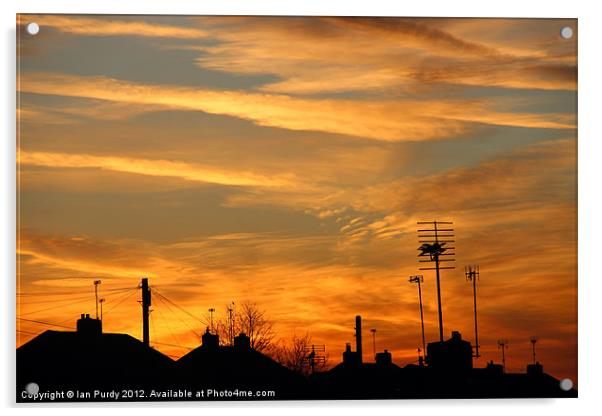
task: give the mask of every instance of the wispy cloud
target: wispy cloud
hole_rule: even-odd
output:
[[[164,160],[135,159],[131,158],[99,156],[80,154],[19,151],[18,162],[23,165],[29,165],[51,167],[76,168],[95,168],[112,171],[131,173],[142,175],[165,177],[174,177],[189,181],[234,186],[277,187],[294,187],[296,182],[292,175],[266,176],[249,172],[235,172],[174,161]]]
[[[364,18],[283,18],[216,20],[206,19],[200,20],[220,42],[215,45],[196,48],[202,53],[197,62],[203,67],[231,73],[261,73],[277,75],[280,79],[262,86],[263,91],[302,94],[374,90],[390,93],[409,93],[422,89],[430,89],[437,85],[453,84],[489,87],[574,90],[576,86],[576,42],[567,40],[560,51],[556,51],[558,42],[558,28],[549,26],[517,30],[523,37],[521,43],[509,37],[514,29],[509,20],[478,20],[471,33],[460,31],[467,19],[458,19],[459,24],[454,27],[454,19],[446,19],[439,25],[440,19]],[[481,42],[491,30],[496,30],[498,42],[485,43]],[[458,35],[446,30],[447,27],[460,30]],[[296,45],[294,51],[290,51],[290,44]]]
[[[225,91],[143,84],[102,77],[82,77],[59,74],[26,73],[20,78],[20,90],[24,92],[96,99],[139,105],[161,106],[176,109],[196,110],[214,114],[222,114],[250,120],[260,125],[278,127],[293,130],[312,130],[343,134],[388,141],[416,141],[456,137],[470,130],[470,123],[478,123],[543,128],[570,128],[574,126],[570,117],[562,117],[557,114],[500,112],[495,109],[501,106],[499,102],[471,99],[427,100],[347,100],[298,98],[282,95],[235,91]]]
[[[39,24],[43,32],[46,27],[50,27],[61,32],[83,36],[124,36],[168,38],[193,39],[199,39],[207,37],[207,32],[198,28],[167,25],[144,22],[116,16],[90,17],[79,15],[27,15],[28,21],[34,21]]]
[[[36,15],[43,29],[38,37],[24,40],[19,86],[21,92],[19,158],[20,180],[19,291],[39,293],[20,299],[18,313],[39,314],[36,296],[62,308],[41,312],[40,319],[59,322],[94,308],[93,294],[78,305],[59,294],[74,290],[92,294],[92,279],[102,277],[108,308],[120,302],[108,290],[135,286],[143,275],[150,276],[152,286],[200,317],[210,308],[250,299],[258,303],[275,321],[279,336],[297,330],[310,331],[316,343],[325,343],[335,363],[353,333],[353,316],[361,313],[368,327],[378,328],[378,348],[388,348],[399,365],[415,361],[420,329],[416,290],[406,279],[417,272],[415,221],[436,218],[456,221],[457,269],[442,273],[445,331],[460,330],[465,338],[472,339],[471,293],[462,273],[463,264],[481,265],[479,300],[483,362],[497,359],[496,336],[511,339],[510,369],[523,371],[529,355],[529,335],[542,336],[540,355],[548,372],[564,377],[576,372],[576,214],[575,113],[569,102],[576,88],[576,40],[559,40],[557,25],[573,22],[546,20],[198,17],[178,25],[176,18]],[[152,340],[196,346],[199,338],[189,328],[201,330],[198,320],[183,322],[156,300]],[[66,59],[59,68],[49,50],[85,58],[98,51],[86,45],[140,47],[141,38],[148,38],[145,50],[123,55],[119,65],[81,67]],[[108,331],[139,334],[139,306],[134,296],[108,314],[103,324]],[[436,339],[437,326],[434,278],[427,271],[423,288],[427,340]],[[153,59],[162,76],[141,66],[140,55]],[[180,356],[183,351],[159,346],[160,350]]]

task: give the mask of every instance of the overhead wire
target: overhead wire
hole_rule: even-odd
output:
[[[90,299],[90,297],[94,292],[90,291],[85,297],[79,297],[75,299],[71,299],[58,305],[30,312],[27,312],[16,318],[22,321],[36,324],[75,330],[73,326],[62,325],[65,322],[72,319],[71,317],[59,323],[40,320],[23,318],[22,316],[29,315],[55,309],[62,308],[81,303]],[[159,302],[181,322],[187,326],[197,336],[201,336],[193,327],[179,316],[171,306],[184,313],[196,322],[203,322],[203,319],[201,319],[177,304],[154,288],[150,289],[156,294]],[[120,294],[112,307],[103,313],[103,316],[113,311],[129,298],[139,287],[117,288],[105,290],[102,292],[114,292],[110,295]],[[158,307],[157,311],[161,316],[161,320],[176,344],[157,341],[152,342],[155,344],[175,347],[187,350],[193,350],[194,348],[182,345],[169,324],[169,322]],[[38,292],[16,293],[19,297],[38,296],[71,295],[85,293],[80,291],[65,291],[61,292]],[[32,332],[18,329],[17,332],[30,335],[39,335],[39,333]],[[151,316],[151,321],[153,326],[153,330],[156,334],[155,321]],[[53,300],[47,302],[59,302],[62,300]],[[35,301],[28,303],[36,303]]]
[[[88,293],[88,291],[94,293],[93,289],[86,289],[85,291],[81,290],[66,291],[58,292],[47,291],[41,292],[16,292],[16,296],[24,297],[31,296],[43,296],[64,295],[68,295]],[[111,292],[116,291],[127,290],[132,287],[123,287],[120,288],[103,289],[104,292]]]
[[[20,316],[30,315],[47,311],[55,309],[67,307],[73,305],[80,304],[89,301],[93,301],[93,293],[80,298],[66,300],[62,298],[62,303],[59,305],[53,306],[39,310],[22,313],[21,312]],[[113,292],[109,295],[105,296],[105,299],[114,294],[125,290],[134,290],[132,289],[122,289],[118,292]]]
[[[16,332],[22,333],[24,334],[33,335],[35,336],[40,334],[40,332],[35,332],[20,330],[16,330]]]
[[[154,344],[176,347],[184,349],[191,351],[195,349],[194,348],[182,345],[178,345],[169,343],[155,341]]]
[[[54,326],[69,329],[73,329],[75,328],[71,326],[67,326],[59,324],[44,321],[28,319],[20,317],[17,317],[17,319],[28,322],[41,324],[50,326]]]
[[[160,316],[163,324],[166,326],[172,338],[176,343],[179,346],[181,346],[179,340],[175,335],[171,328],[167,319],[166,320],[161,310],[161,308],[156,309]],[[164,301],[159,298],[161,302],[165,303]]]
[[[118,307],[135,292],[138,288],[133,288],[128,291],[121,296],[111,308],[106,311],[103,311],[103,318],[108,314],[113,311]]]
[[[162,298],[166,299],[163,295],[159,294],[156,290],[151,289],[152,291],[159,296],[158,299],[163,302],[168,309],[175,317],[192,331],[196,337],[200,338],[201,334],[194,329],[194,327],[187,322],[185,321],[172,310],[172,309],[167,302],[165,302]]]
[[[160,293],[157,289],[154,289],[154,291],[157,295],[161,297],[174,306],[198,322],[203,322],[204,320],[203,319],[198,317],[186,310],[182,307],[178,305],[174,302],[172,301],[164,295]]]

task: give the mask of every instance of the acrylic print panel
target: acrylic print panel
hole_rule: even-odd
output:
[[[18,150],[17,401],[114,401],[546,397],[577,397],[576,105],[577,21],[572,19],[502,19],[50,15],[18,15]],[[39,26],[36,35],[27,31],[33,21]]]

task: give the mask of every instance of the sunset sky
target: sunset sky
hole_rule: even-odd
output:
[[[102,279],[101,296],[106,298],[104,330],[141,336],[138,282],[146,275],[155,289],[194,315],[203,317],[212,306],[222,318],[226,304],[253,301],[273,319],[279,339],[309,332],[316,344],[325,344],[332,364],[339,363],[346,342],[353,342],[354,316],[364,317],[364,358],[373,359],[369,328],[377,328],[377,350],[389,349],[398,365],[415,362],[421,340],[417,289],[407,278],[418,272],[416,221],[453,220],[456,231],[456,269],[442,271],[443,318],[446,338],[454,329],[473,342],[472,288],[464,276],[464,265],[479,264],[479,334],[482,356],[475,365],[501,360],[496,339],[508,339],[507,369],[523,372],[531,356],[530,336],[538,335],[538,358],[552,376],[577,378],[577,312],[576,111],[577,29],[575,20],[452,19],[22,15],[19,28],[18,123],[19,216],[17,314],[22,318],[73,326],[80,313],[95,313],[93,280]],[[151,345],[176,358],[188,350],[165,344],[197,347],[204,325],[156,298],[152,308]],[[427,270],[423,288],[427,342],[438,340],[435,274]],[[18,319],[17,345],[51,327]],[[40,34],[31,37],[23,29],[31,20],[40,24]],[[576,34],[570,41],[560,37],[560,28],[569,25]]]

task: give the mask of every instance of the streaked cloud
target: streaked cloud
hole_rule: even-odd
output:
[[[40,25],[42,32],[47,27],[69,34],[83,36],[125,36],[167,38],[194,39],[201,39],[207,37],[207,32],[198,28],[149,23],[139,20],[139,21],[117,16],[96,16],[74,15],[49,15],[27,15],[28,21],[34,21]]]
[[[193,165],[181,162],[165,160],[156,160],[110,157],[75,154],[38,152],[20,151],[18,158],[19,164],[26,165],[71,168],[95,168],[113,171],[131,173],[142,175],[165,177],[173,177],[195,182],[209,183],[232,186],[274,187],[295,186],[295,178],[290,175],[280,175],[280,177],[269,177],[249,172],[229,172],[225,170]]]
[[[416,141],[456,137],[470,130],[470,123],[480,123],[539,128],[574,128],[571,117],[544,113],[518,113],[496,111],[501,103],[475,99],[427,100],[346,100],[297,98],[284,95],[264,94],[239,91],[220,91],[135,83],[102,77],[81,77],[59,74],[23,74],[20,81],[21,92],[80,97],[141,105],[160,106],[176,109],[196,110],[214,114],[227,115],[251,120],[259,125],[277,127],[294,130],[313,130],[357,136],[386,141]]]
[[[557,26],[575,24],[572,20],[191,17],[178,23],[178,18],[57,15],[35,16],[43,29],[39,37],[22,39],[19,85],[19,293],[18,313],[54,322],[72,322],[80,313],[94,310],[92,281],[100,277],[109,312],[103,323],[107,331],[140,334],[137,282],[148,275],[153,287],[199,317],[214,306],[222,317],[226,303],[256,301],[274,320],[279,336],[309,331],[316,343],[325,343],[334,365],[353,334],[353,317],[361,313],[368,328],[377,328],[377,349],[388,348],[399,365],[415,362],[420,329],[416,289],[406,279],[417,272],[415,221],[437,219],[456,221],[457,269],[442,273],[445,331],[460,330],[465,338],[472,339],[471,293],[461,267],[468,263],[481,265],[479,309],[482,362],[499,359],[495,340],[501,336],[511,339],[510,369],[523,372],[530,353],[529,335],[541,336],[540,356],[548,372],[559,377],[576,376],[576,139],[576,40],[559,40]],[[174,312],[154,298],[152,338],[158,349],[178,357],[186,350],[172,345],[197,346],[204,321]],[[427,270],[423,288],[427,341],[438,336],[434,277]],[[120,64],[86,58],[113,51],[119,42]],[[21,322],[21,329],[35,333],[38,327]]]
[[[557,21],[556,26],[538,24],[535,30],[533,21],[526,21],[518,31],[523,37],[520,42],[513,38],[508,38],[516,28],[511,19],[497,19],[494,24],[486,20],[465,24],[466,19],[351,18],[268,18],[261,20],[250,18],[224,20],[200,19],[203,24],[211,28],[213,36],[221,41],[216,45],[197,47],[202,54],[197,61],[202,67],[231,73],[264,73],[277,75],[281,79],[264,85],[262,89],[270,92],[304,94],[353,91],[376,91],[401,95],[448,84],[526,89],[571,90],[576,89],[576,44],[574,40],[565,41],[562,49],[549,46],[558,44],[558,33],[561,23]],[[450,29],[464,35],[463,26],[471,26],[470,39],[455,35]],[[486,35],[496,29],[497,42],[482,42],[494,38]],[[290,51],[290,44],[295,44],[294,51]]]

